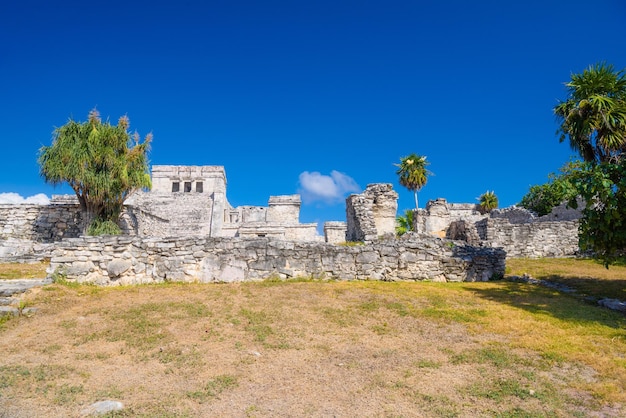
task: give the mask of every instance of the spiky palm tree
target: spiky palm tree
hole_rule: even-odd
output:
[[[479,202],[480,210],[483,213],[488,213],[497,208],[498,206],[498,199],[494,191],[487,191],[478,198]]]
[[[70,119],[67,123],[54,131],[52,145],[42,147],[39,152],[40,173],[46,182],[56,185],[66,182],[75,192],[81,207],[85,223],[84,232],[93,224],[100,224],[104,222],[116,223],[123,208],[124,201],[137,190],[150,187],[151,183],[148,171],[148,160],[147,155],[152,137],[150,133],[142,143],[136,133],[134,136],[128,133],[129,121],[125,115],[121,117],[117,125],[101,121],[99,113],[94,109],[89,113],[88,122],[78,122]]]
[[[561,102],[554,108],[554,112],[561,124],[557,132],[562,143],[568,137],[571,148],[579,153],[585,161],[594,162],[602,162],[615,161],[626,148],[626,75],[623,71],[615,71],[614,66],[604,63],[598,63],[587,68],[580,74],[573,74],[570,81],[566,84],[568,91],[567,100]]]
[[[401,158],[399,164],[395,164],[398,168],[395,174],[399,175],[399,183],[414,193],[416,209],[418,208],[418,192],[427,182],[427,177],[433,174],[428,170],[426,168],[430,163],[426,161],[426,156],[422,156],[415,154],[411,154]]]

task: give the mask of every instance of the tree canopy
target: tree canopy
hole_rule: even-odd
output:
[[[418,200],[417,193],[427,182],[427,177],[433,174],[426,168],[430,163],[426,161],[427,156],[421,156],[414,153],[401,158],[399,164],[395,164],[399,169],[395,172],[399,177],[399,183],[414,193],[416,209],[418,208]]]
[[[560,125],[557,133],[561,142],[568,138],[571,148],[579,154],[583,160],[590,162],[609,162],[620,156],[626,148],[626,75],[623,70],[617,72],[611,64],[599,63],[589,67],[579,74],[573,74],[570,81],[566,84],[568,95],[566,99],[553,108]]]
[[[133,193],[143,188],[149,188],[151,184],[148,168],[148,160],[147,155],[152,138],[150,133],[141,142],[138,133],[131,135],[128,130],[130,122],[127,116],[120,117],[117,125],[112,125],[107,121],[103,123],[97,110],[93,109],[89,114],[88,121],[80,122],[71,119],[64,125],[54,130],[52,145],[42,147],[39,152],[40,173],[46,182],[56,185],[67,182],[75,193],[84,215],[85,229],[107,222],[116,224],[123,207],[124,201]]]
[[[531,186],[527,194],[523,196],[518,205],[535,213],[539,216],[543,216],[548,214],[556,207],[564,203],[575,199],[579,194],[578,190],[569,177],[570,173],[581,168],[581,161],[570,161],[560,169],[558,174],[552,173],[548,175],[549,181],[542,185],[535,185]]]
[[[497,208],[499,204],[498,198],[494,191],[488,191],[480,195],[478,199],[479,201],[479,205],[481,213],[488,213]]]
[[[579,228],[579,245],[582,251],[591,251],[595,258],[602,260],[607,267],[618,259],[626,255],[626,161],[621,160],[616,163],[607,163],[595,164],[587,162],[583,164],[581,168],[568,174],[568,180],[574,184],[579,194],[585,202]],[[571,199],[569,205],[577,208],[577,199]]]
[[[559,184],[567,186],[572,185],[576,191],[576,196],[569,196],[570,206],[576,207],[578,195],[585,201],[579,228],[579,246],[584,251],[589,251],[597,258],[601,259],[607,267],[618,258],[626,255],[626,161],[623,157],[626,150],[626,77],[624,70],[616,71],[613,66],[605,63],[599,63],[589,67],[580,74],[573,74],[570,81],[566,85],[568,89],[568,98],[553,109],[561,124],[557,132],[561,142],[569,138],[570,146],[579,153],[584,162],[570,167],[563,174]]]

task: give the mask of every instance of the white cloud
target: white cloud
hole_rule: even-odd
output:
[[[50,199],[46,195],[42,193],[25,198],[17,193],[11,192],[6,193],[0,193],[0,204],[31,204],[46,205],[50,203]]]
[[[334,170],[328,175],[324,175],[318,172],[302,172],[299,176],[299,181],[300,185],[299,192],[301,195],[304,203],[310,203],[316,201],[322,201],[330,204],[343,202],[345,198],[346,194],[360,192],[361,189],[354,179],[343,173]]]

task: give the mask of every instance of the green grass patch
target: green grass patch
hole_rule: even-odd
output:
[[[626,266],[622,263],[605,268],[598,261],[590,259],[564,258],[558,259],[551,258],[530,259],[507,259],[506,275],[515,275],[520,276],[526,273],[535,278],[565,285],[576,290],[580,295],[595,298],[610,298],[622,300],[626,300]]]
[[[238,381],[236,377],[231,375],[219,375],[207,382],[202,389],[187,393],[187,396],[192,399],[202,403],[216,397],[221,393],[228,389],[233,388],[238,386]]]
[[[41,278],[46,278],[46,270],[50,263],[46,261],[44,262],[30,263],[0,263],[0,280],[24,279]]]
[[[64,384],[56,389],[55,392],[54,402],[60,405],[75,403],[78,395],[82,394],[84,390],[82,385],[74,385]]]
[[[515,364],[519,364],[523,363],[522,359],[513,354],[509,350],[502,347],[486,347],[484,348],[470,350],[457,354],[453,355],[450,360],[452,364],[459,364],[464,363],[471,364],[475,363],[482,364],[488,363],[496,367],[510,367]]]
[[[248,309],[242,309],[240,313],[247,321],[249,325],[245,328],[249,331],[254,335],[256,341],[263,342],[273,333],[272,327],[270,325],[271,321],[268,314],[262,311],[255,311]]]

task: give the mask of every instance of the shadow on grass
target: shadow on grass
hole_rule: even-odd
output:
[[[590,298],[594,300],[598,300],[604,298],[609,298],[613,299],[626,300],[626,279],[620,279],[602,280],[590,277],[565,276],[557,275],[540,275],[535,278],[566,286],[575,290],[576,295],[582,298]]]
[[[472,288],[466,289],[482,298],[499,303],[506,304],[529,312],[538,316],[548,316],[573,323],[598,323],[611,328],[626,329],[626,316],[622,313],[609,310],[587,302],[581,296],[562,293],[555,290],[536,285],[503,281],[497,281],[501,286],[488,288]]]

